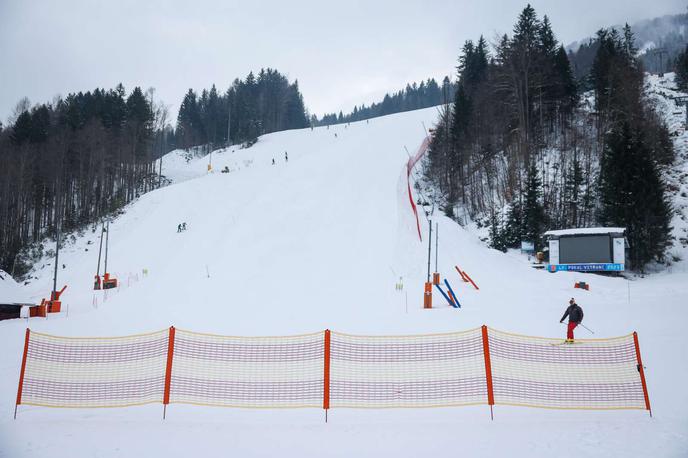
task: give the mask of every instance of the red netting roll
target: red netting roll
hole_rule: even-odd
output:
[[[487,395],[483,348],[480,328],[464,332],[430,335],[398,336],[354,336],[332,332],[331,344],[330,407],[360,407],[371,408],[394,407],[428,407],[487,404]]]
[[[528,406],[535,407],[577,409],[645,409],[643,386],[638,369],[633,335],[609,339],[581,339],[572,344],[564,343],[564,339],[552,339],[511,334],[489,328],[489,340],[495,404]]]
[[[66,338],[31,332],[27,349],[26,364],[21,397],[21,404],[55,407],[117,407],[162,402],[164,389],[164,380],[168,341],[168,330],[148,334],[109,338]]]
[[[298,336],[274,337],[236,337],[201,334],[188,331],[176,330],[170,394],[170,402],[220,406],[260,408],[313,407],[322,407],[324,386],[324,332]]]

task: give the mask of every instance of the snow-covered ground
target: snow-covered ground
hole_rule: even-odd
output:
[[[59,335],[82,336],[124,335],[176,326],[197,331],[231,335],[285,335],[330,329],[357,334],[409,334],[460,330],[486,324],[499,329],[531,335],[564,336],[559,320],[570,297],[575,294],[596,337],[616,336],[638,330],[655,418],[642,411],[557,411],[497,406],[491,422],[487,406],[462,408],[373,410],[333,409],[325,425],[322,410],[246,410],[170,405],[164,422],[161,405],[116,409],[69,410],[21,406],[17,420],[12,420],[26,320],[0,321],[0,457],[250,456],[411,456],[460,453],[466,456],[687,456],[688,444],[688,366],[683,328],[688,320],[688,272],[668,272],[631,280],[573,273],[550,274],[530,268],[520,257],[488,249],[477,237],[443,216],[436,216],[440,238],[439,271],[452,282],[464,308],[448,308],[436,294],[434,310],[422,310],[422,287],[425,280],[427,245],[419,242],[405,187],[406,146],[413,153],[438,113],[432,108],[352,124],[268,134],[250,149],[235,148],[212,153],[213,173],[207,173],[208,158],[187,160],[177,151],[163,160],[163,172],[177,183],[142,196],[111,224],[109,267],[122,281],[121,289],[94,294],[91,288],[97,257],[97,235],[91,232],[62,250],[59,283],[70,285],[62,298],[69,306],[69,316],[30,320],[30,329]],[[52,285],[52,270],[47,263],[21,291],[36,300],[47,295]],[[454,264],[466,270],[482,289],[477,291],[460,282]],[[591,291],[573,290],[576,280],[588,281]],[[176,226],[184,221],[189,230],[178,234]],[[404,291],[394,290],[399,278],[403,277]],[[427,223],[422,221],[423,235],[427,242]]]
[[[645,90],[650,100],[656,103],[658,112],[663,115],[672,136],[676,157],[674,164],[666,168],[663,173],[675,213],[671,223],[673,227],[672,235],[676,238],[674,245],[669,252],[676,260],[670,270],[688,271],[688,131],[686,127],[686,111],[687,107],[677,105],[673,98],[687,95],[676,90],[673,73],[668,73],[661,77],[654,75],[648,75],[646,79],[646,86]]]

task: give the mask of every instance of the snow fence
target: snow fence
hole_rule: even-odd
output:
[[[607,339],[581,339],[572,344],[563,344],[562,340],[512,334],[483,326],[467,331],[441,334],[396,336],[364,336],[325,331],[306,335],[273,337],[239,337],[204,334],[172,328],[155,333],[109,338],[83,338],[61,337],[26,331],[16,404],[52,407],[119,407],[155,403],[182,403],[215,406],[254,408],[379,408],[402,407],[412,408],[475,405],[509,405],[564,409],[650,409],[637,334]]]

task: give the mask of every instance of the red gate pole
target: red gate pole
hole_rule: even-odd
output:
[[[636,353],[637,358],[638,370],[641,380],[643,391],[646,408],[649,412],[651,418],[652,417],[652,413],[649,398],[643,366],[641,356],[638,339],[637,332],[633,332],[633,336]]]
[[[30,334],[29,328],[27,328],[25,335],[25,342],[19,379],[17,396],[15,405],[14,418],[16,420],[17,411],[18,407],[21,403],[24,377],[27,358],[28,349]]]
[[[488,399],[488,403],[490,407],[491,413],[491,419],[494,420],[493,412],[494,398],[490,354],[488,336],[488,329],[486,325],[482,325],[482,338],[484,354],[485,367],[487,390]]]
[[[330,351],[331,333],[329,329],[326,329],[324,335],[324,381],[323,404],[323,408],[325,411],[325,421],[327,424],[327,418],[328,410],[330,407]]]
[[[174,350],[175,330],[174,325],[169,328],[168,348],[166,368],[164,389],[163,406],[164,404],[163,417],[163,421],[166,417],[166,408],[169,403],[170,395],[171,380],[173,357]]]

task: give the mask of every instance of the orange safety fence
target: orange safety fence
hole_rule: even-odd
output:
[[[439,334],[396,336],[363,336],[327,331],[296,336],[242,337],[205,334],[172,328],[153,333],[111,338],[80,338],[52,336],[27,330],[16,404],[56,407],[119,407],[152,403],[171,404],[175,403],[246,408],[379,408],[402,407],[410,408],[476,405],[508,405],[568,409],[651,409],[636,334],[606,339],[582,339],[566,345],[562,339],[523,336],[483,327],[465,331]]]

